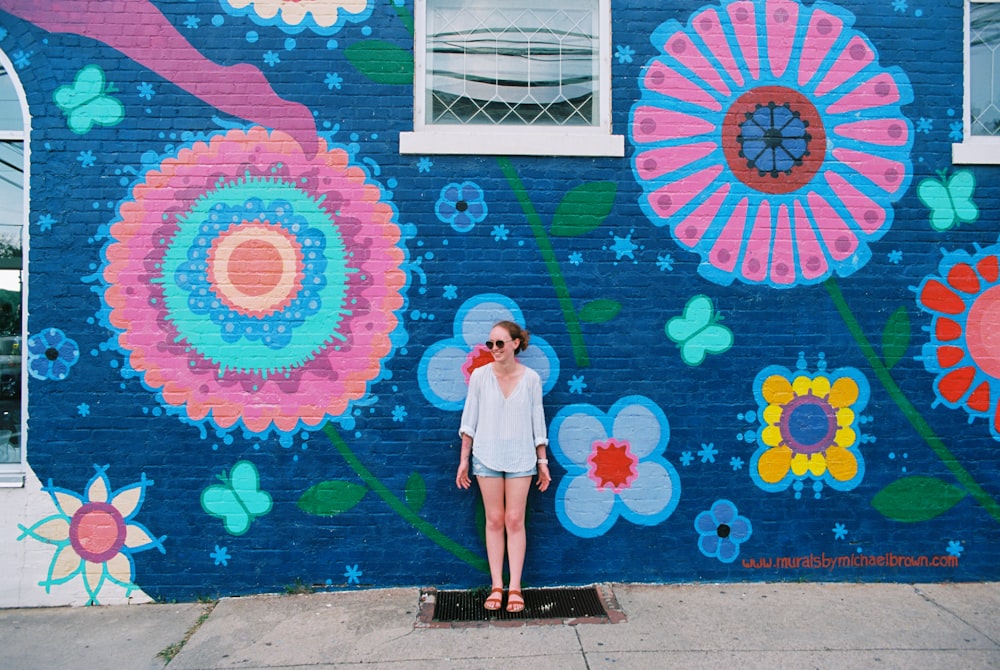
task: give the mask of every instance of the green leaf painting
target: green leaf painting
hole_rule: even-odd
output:
[[[553,236],[567,237],[587,234],[601,225],[612,209],[617,191],[617,185],[613,182],[592,182],[582,184],[572,189],[564,196],[555,213],[550,231]]]
[[[408,479],[405,490],[405,500],[408,507],[415,512],[419,512],[422,508],[427,498],[427,489],[426,484],[422,476],[417,473],[412,473]]]
[[[887,369],[893,368],[904,355],[909,345],[911,332],[910,320],[906,308],[901,306],[890,318],[882,334],[882,349],[883,361]]]
[[[586,303],[579,312],[579,317],[582,322],[595,324],[604,323],[611,320],[617,316],[621,309],[621,304],[617,301],[606,299],[598,299]]]
[[[908,523],[927,521],[943,514],[948,511],[964,498],[966,494],[962,489],[936,478],[921,476],[911,476],[893,482],[876,494],[872,501],[872,506],[884,516],[897,521]]]
[[[378,40],[366,40],[352,44],[345,49],[345,55],[356,69],[375,83],[391,85],[413,85],[413,54],[389,42]]]
[[[318,483],[304,492],[297,503],[299,508],[306,513],[321,516],[334,516],[349,510],[359,503],[368,491],[366,487],[361,485],[343,481],[332,480]]]

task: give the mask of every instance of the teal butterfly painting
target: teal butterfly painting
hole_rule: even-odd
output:
[[[106,84],[104,71],[98,65],[88,65],[79,71],[71,85],[60,86],[54,93],[54,102],[66,116],[69,129],[78,134],[83,134],[89,131],[94,125],[113,126],[117,124],[124,118],[125,112],[124,107],[120,101],[109,94],[117,91],[113,84]]]
[[[709,353],[720,354],[732,347],[734,340],[733,331],[717,322],[723,318],[716,314],[712,300],[704,295],[696,295],[688,301],[681,316],[672,318],[666,323],[665,331],[668,337],[678,345],[682,359],[687,365],[694,366],[700,365]]]
[[[930,224],[933,229],[942,232],[951,228],[959,223],[971,223],[979,218],[979,209],[972,199],[976,184],[974,174],[967,170],[961,170],[947,177],[942,173],[940,179],[928,178],[920,182],[916,191],[921,202],[930,209]]]
[[[225,472],[217,476],[222,484],[216,484],[203,489],[201,496],[201,506],[208,514],[222,519],[226,531],[233,535],[242,535],[248,531],[253,520],[270,512],[273,506],[271,495],[260,489],[259,471],[252,462],[243,460],[236,463],[230,470],[228,477]]]

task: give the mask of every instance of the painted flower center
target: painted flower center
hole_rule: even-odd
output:
[[[596,484],[598,489],[603,489],[610,486],[615,493],[620,493],[624,488],[629,488],[638,475],[636,467],[639,459],[632,454],[629,443],[625,441],[617,441],[613,438],[606,441],[598,441],[593,444],[593,450],[587,460],[589,467],[589,476]]]
[[[835,412],[828,402],[820,398],[806,395],[795,398],[784,407],[780,423],[781,433],[788,447],[799,453],[816,453],[824,450],[833,443],[837,428]]]
[[[717,536],[724,539],[729,537],[731,533],[731,529],[729,525],[725,524],[720,524],[717,529]]]
[[[970,309],[966,327],[966,339],[969,353],[983,372],[1000,380],[1000,286],[993,286],[982,293],[975,301]]]
[[[468,384],[473,371],[480,367],[490,364],[495,360],[493,354],[483,345],[476,345],[468,355],[462,369],[466,384]]]
[[[825,153],[826,139],[821,117],[810,100],[794,90],[779,86],[762,86],[746,92],[735,101],[727,112],[723,124],[723,147],[730,169],[745,184],[759,191],[775,194],[793,192],[809,182],[822,165]]]
[[[72,547],[82,559],[95,563],[103,563],[117,555],[125,543],[126,529],[123,517],[117,509],[110,504],[93,502],[85,505],[78,510],[71,520],[69,536]]]
[[[45,356],[48,360],[53,361],[57,360],[59,357],[59,352],[55,347],[50,347],[45,350]]]
[[[458,212],[463,212],[467,211],[469,207],[468,203],[464,200],[460,200],[456,202],[455,207]]]

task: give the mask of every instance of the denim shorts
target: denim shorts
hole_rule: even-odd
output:
[[[537,473],[537,468],[533,468],[529,470],[521,472],[504,472],[491,469],[486,466],[473,454],[472,459],[472,474],[477,477],[508,478],[531,477]]]

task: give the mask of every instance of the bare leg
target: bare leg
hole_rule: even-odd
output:
[[[531,484],[531,477],[505,478],[505,495],[506,501],[504,519],[507,541],[507,549],[510,573],[510,591],[521,591],[521,581],[526,549],[525,515],[526,511],[526,503]]]
[[[505,479],[497,477],[478,477],[478,483],[483,498],[486,521],[485,533],[488,559],[491,575],[492,587],[503,587],[503,568],[505,549],[505,515],[504,511],[505,489],[504,483]]]

